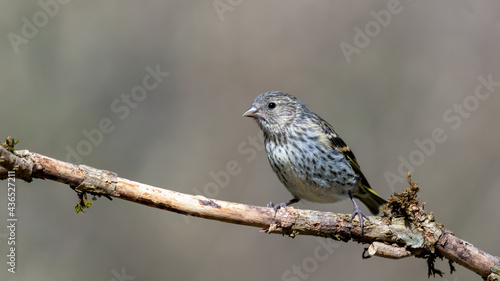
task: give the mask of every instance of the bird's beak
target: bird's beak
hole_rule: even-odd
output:
[[[245,117],[250,117],[256,119],[262,118],[262,115],[260,109],[259,109],[254,106],[253,106],[242,115]]]

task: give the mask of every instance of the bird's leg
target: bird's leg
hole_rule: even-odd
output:
[[[363,217],[366,218],[367,221],[370,221],[369,217],[359,208],[353,197],[351,193],[351,191],[349,191],[349,196],[352,201],[354,205],[354,210],[352,214],[351,215],[351,221],[357,215],[360,221],[361,233],[363,233]]]
[[[268,203],[267,207],[273,207],[275,211],[275,216],[276,214],[276,212],[281,208],[285,208],[290,205],[294,203],[296,203],[300,201],[300,198],[296,197],[293,198],[287,202],[285,202],[278,204],[275,205],[272,201]]]

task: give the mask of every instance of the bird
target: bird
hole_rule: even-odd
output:
[[[274,208],[275,214],[280,208],[284,208],[303,199],[310,202],[333,203],[350,198],[354,206],[354,210],[350,217],[351,221],[358,215],[360,223],[361,233],[363,233],[363,217],[369,222],[369,217],[361,210],[354,199],[358,199],[366,205],[372,214],[378,215],[380,206],[387,202],[373,190],[362,172],[354,154],[329,123],[310,110],[296,97],[288,93],[277,91],[268,91],[256,97],[250,109],[245,112],[243,116],[255,119],[263,133],[266,153],[272,169],[282,183],[294,197],[290,200],[276,205],[271,202],[267,205]]]

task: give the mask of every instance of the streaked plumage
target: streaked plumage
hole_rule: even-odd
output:
[[[374,214],[378,214],[380,205],[387,202],[372,190],[361,170],[354,155],[350,149],[334,130],[332,126],[316,114],[310,111],[302,102],[292,95],[281,92],[267,92],[257,96],[251,108],[243,115],[255,119],[264,134],[265,144],[268,159],[274,172],[294,197],[291,201],[274,206],[276,210],[303,199],[314,202],[327,203],[334,203],[350,197],[355,207],[352,217],[358,215],[360,219],[360,225],[363,226],[362,216],[368,218],[359,208],[352,197],[359,198],[369,209]]]

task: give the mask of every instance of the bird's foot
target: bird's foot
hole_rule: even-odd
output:
[[[355,204],[354,210],[352,214],[351,215],[351,223],[354,217],[358,216],[360,223],[361,233],[363,233],[363,229],[364,225],[363,222],[363,218],[365,218],[369,223],[370,221],[370,220],[368,216]]]
[[[275,205],[272,201],[267,204],[267,207],[271,207],[274,208],[275,214],[276,216],[277,211],[281,208],[286,208],[287,206],[287,202],[280,203]]]
[[[351,191],[348,192],[350,198],[353,203],[354,207],[354,210],[352,214],[351,215],[351,221],[352,223],[352,219],[356,216],[358,216],[360,222],[361,234],[363,234],[363,218],[366,218],[367,221],[370,222],[370,220],[368,216],[363,212],[362,211],[358,206],[352,195]]]
[[[274,208],[275,213],[275,217],[277,212],[280,208],[281,208],[285,209],[287,206],[300,201],[300,199],[296,197],[295,197],[287,202],[280,203],[275,205],[272,201],[268,203],[267,207],[271,207]]]

